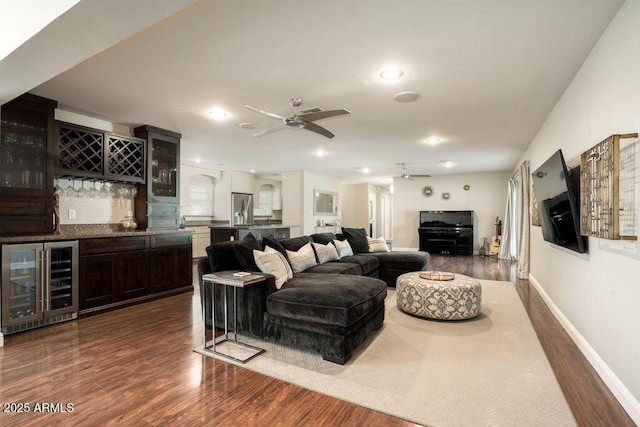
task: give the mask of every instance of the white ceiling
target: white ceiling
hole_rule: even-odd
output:
[[[215,169],[250,171],[263,175],[293,170],[305,170],[351,182],[380,182],[402,172],[394,163],[405,162],[411,174],[435,174],[511,170],[623,2],[619,0],[385,0],[353,1],[249,0],[182,1],[182,10],[165,19],[156,9],[157,22],[152,26],[142,7],[129,14],[109,0],[83,0],[69,12],[87,3],[98,6],[112,20],[120,15],[135,23],[138,13],[148,28],[114,42],[113,46],[75,65],[30,91],[59,101],[60,108],[127,125],[149,124],[183,133],[182,163]],[[295,112],[288,102],[293,96],[304,99],[303,107],[346,108],[353,114],[315,122],[336,134],[331,140],[306,130],[287,129],[259,138],[251,134],[280,122],[243,108],[245,103],[286,116]],[[377,75],[389,63],[403,68],[404,76],[395,82],[382,81]],[[392,96],[401,91],[416,91],[422,96],[414,103],[397,103]],[[79,41],[91,36],[87,24],[79,31],[66,27],[66,38]],[[230,114],[224,122],[209,119],[208,111],[220,107]],[[429,136],[438,136],[443,142],[435,147],[423,142]],[[241,122],[256,123],[256,131],[239,128]],[[457,165],[447,170],[439,162],[450,160]],[[312,154],[320,148],[328,154],[321,159]],[[371,168],[369,176],[353,168]],[[57,20],[62,25],[68,12]]]

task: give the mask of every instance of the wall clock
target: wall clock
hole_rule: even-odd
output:
[[[441,196],[443,200],[448,200],[450,197],[450,193],[446,192],[443,192]]]
[[[427,197],[430,197],[433,193],[433,188],[430,186],[426,186],[422,188],[422,194]]]

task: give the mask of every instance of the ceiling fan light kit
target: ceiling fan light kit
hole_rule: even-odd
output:
[[[254,107],[248,104],[244,104],[244,107],[257,113],[273,118],[281,120],[284,127],[280,128],[269,128],[252,135],[255,137],[260,137],[284,128],[305,129],[319,134],[328,138],[333,138],[335,135],[325,128],[314,123],[315,121],[327,118],[343,115],[349,115],[351,112],[345,109],[327,110],[322,110],[318,108],[297,111],[292,117],[284,117],[274,113]],[[290,105],[297,109],[302,105],[302,99],[293,97],[290,101]]]
[[[407,167],[406,163],[396,163],[395,166],[400,166],[402,169],[402,173],[397,177],[399,178],[411,180],[414,178],[429,178],[432,176],[428,174],[409,174],[407,171]]]

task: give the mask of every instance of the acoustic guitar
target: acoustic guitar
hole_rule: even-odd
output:
[[[494,225],[496,226],[496,234],[492,236],[491,240],[491,244],[489,249],[490,253],[494,254],[498,254],[500,249],[500,245],[502,238],[501,233],[502,225],[502,221],[498,218],[500,217],[496,217],[496,221]]]

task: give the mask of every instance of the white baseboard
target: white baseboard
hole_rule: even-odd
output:
[[[640,403],[632,394],[620,380],[588,342],[572,324],[555,304],[544,290],[538,281],[529,273],[529,281],[536,289],[543,299],[550,310],[589,362],[593,367],[628,414],[637,425],[640,425]]]

